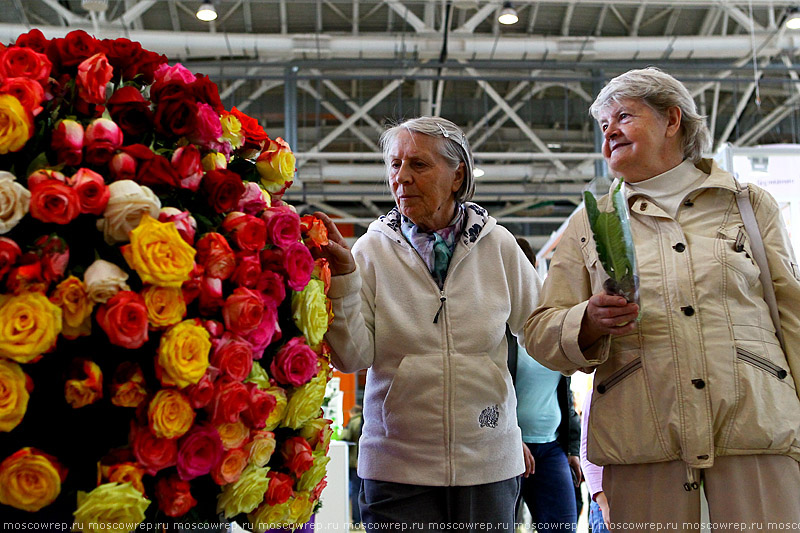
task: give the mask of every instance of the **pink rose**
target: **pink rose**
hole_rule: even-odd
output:
[[[304,337],[295,337],[288,341],[276,354],[270,366],[270,372],[277,382],[287,385],[300,386],[308,382],[317,372],[318,363],[316,354],[305,342]]]
[[[226,328],[230,331],[237,334],[244,335],[252,332],[259,328],[264,318],[269,312],[269,307],[274,313],[274,307],[267,304],[258,292],[246,288],[240,287],[233,290],[233,292],[225,301],[223,308],[223,317]]]
[[[205,276],[200,280],[199,301],[199,310],[202,315],[215,315],[224,304],[222,280],[214,277]]]
[[[102,176],[94,171],[84,168],[82,168],[66,182],[74,189],[78,196],[80,203],[80,213],[87,214],[102,215],[107,205],[110,196],[110,192]]]
[[[284,299],[286,295],[285,283],[283,277],[279,273],[269,270],[263,270],[255,287],[262,295],[267,300],[274,302],[275,306],[279,306]]]
[[[183,240],[193,246],[197,228],[197,224],[194,218],[189,211],[181,211],[172,207],[164,207],[160,210],[158,218],[160,222],[172,222],[176,227]]]
[[[109,163],[109,168],[111,176],[114,181],[127,180],[135,181],[135,178],[137,170],[137,160],[131,155],[125,152],[117,152],[112,158]]]
[[[195,192],[198,190],[204,173],[201,163],[201,156],[199,151],[195,145],[190,144],[179,148],[175,151],[171,159],[171,163],[180,178],[180,187]]]
[[[223,131],[219,115],[210,105],[203,103],[198,103],[197,108],[197,118],[194,131],[189,136],[189,140],[207,149],[217,148],[219,144],[218,140],[222,135]]]
[[[267,231],[267,226],[264,221],[252,215],[248,215],[241,212],[231,212],[225,218],[222,225],[223,230],[229,234],[230,238],[240,250],[255,252],[260,251],[266,245]]]
[[[196,79],[195,75],[188,69],[180,63],[170,66],[167,64],[161,64],[155,71],[155,76],[156,84],[160,84],[170,82],[174,80],[179,80],[187,84],[193,83]]]
[[[56,180],[66,184],[67,178],[63,173],[50,169],[40,169],[35,171],[28,176],[27,183],[28,189],[31,190],[40,184],[49,180]]]
[[[182,480],[190,480],[203,475],[209,474],[220,462],[223,452],[223,444],[215,427],[204,425],[193,427],[180,441],[177,459],[177,468],[179,476]]]
[[[76,81],[78,89],[78,96],[87,102],[95,104],[105,104],[106,87],[113,75],[113,70],[106,57],[103,53],[98,53],[81,62],[78,68],[78,73]]]
[[[57,123],[53,132],[51,142],[51,146],[56,154],[57,162],[69,166],[76,166],[80,164],[83,156],[84,128],[79,122],[73,120],[65,119]]]
[[[210,360],[211,365],[219,369],[222,374],[229,376],[232,380],[244,381],[251,372],[253,361],[253,354],[251,345],[246,341],[229,332],[225,332],[220,339],[213,340],[213,350]]]
[[[300,242],[296,242],[283,250],[283,267],[288,276],[288,284],[291,289],[298,292],[303,290],[310,280],[315,264],[313,257],[307,247]]]
[[[284,249],[299,241],[301,236],[300,225],[300,219],[296,212],[288,207],[269,207],[262,213],[261,218],[266,222],[268,242],[280,248]]]
[[[240,199],[236,209],[244,213],[257,216],[267,207],[266,199],[259,185],[253,182],[247,182],[246,185],[245,192]]]
[[[243,337],[252,345],[254,359],[261,359],[267,346],[281,338],[282,333],[279,326],[276,308],[268,304],[265,310],[269,311],[265,315],[259,327]]]
[[[191,405],[193,409],[199,409],[208,406],[211,402],[214,396],[215,387],[211,368],[203,376],[198,383],[190,385],[184,390],[189,399]]]
[[[252,289],[256,287],[262,274],[260,259],[256,253],[244,252],[238,252],[236,255],[236,261],[237,265],[235,270],[231,279],[236,285]]]
[[[92,121],[87,128],[84,137],[84,145],[86,148],[85,158],[87,162],[93,165],[103,165],[108,163],[114,154],[114,152],[122,146],[123,138],[123,134],[121,130],[111,119],[99,118]]]

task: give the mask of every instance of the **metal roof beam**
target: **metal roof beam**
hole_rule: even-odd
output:
[[[327,100],[313,88],[311,84],[307,82],[299,82],[297,86],[318,100],[322,106],[326,108],[340,123],[344,123],[347,119],[345,115],[338,110],[332,103]],[[381,150],[376,143],[359,129],[355,127],[351,127],[350,130],[367,146],[379,152]]]
[[[408,6],[403,4],[397,0],[384,0],[386,4],[390,7],[392,11],[396,13],[400,16],[418,33],[434,32],[433,28],[432,28],[426,24],[413,13]]]

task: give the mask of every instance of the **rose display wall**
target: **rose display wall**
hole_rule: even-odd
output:
[[[127,39],[97,40],[81,30],[50,41],[35,29],[0,50],[0,515],[4,522],[69,524],[75,530],[131,530],[141,522],[215,522],[231,518],[262,531],[278,524],[302,524],[308,521],[324,486],[331,423],[320,415],[330,365],[323,336],[332,317],[326,294],[331,274],[324,260],[315,260],[310,249],[327,244],[324,226],[312,216],[301,217],[280,198],[293,181],[295,161],[289,146],[279,138],[271,139],[253,118],[222,105],[215,83]]]

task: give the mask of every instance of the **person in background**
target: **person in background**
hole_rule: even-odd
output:
[[[586,395],[583,407],[583,415],[581,424],[580,455],[580,462],[590,498],[588,520],[591,533],[609,533],[609,510],[608,501],[602,487],[603,467],[596,465],[588,460],[586,448],[589,412],[591,407],[592,390],[589,390]]]
[[[358,497],[360,489],[361,481],[357,473],[358,443],[362,433],[363,419],[361,405],[354,405],[350,410],[350,418],[341,435],[341,439],[351,444],[348,449],[349,485],[349,491],[351,506],[351,520],[352,524],[357,525],[361,523],[360,513],[358,503]]]
[[[506,323],[517,337],[539,299],[540,279],[511,234],[471,199],[474,190],[473,159],[465,134],[454,123],[439,117],[419,117],[389,128],[381,137],[390,191],[397,206],[372,224],[351,250],[327,215],[317,214],[327,225],[329,242],[320,255],[328,259],[333,273],[329,293],[335,318],[326,334],[334,366],[347,373],[368,367],[363,403],[364,425],[359,447],[358,475],[362,478],[360,505],[362,521],[368,529],[451,527],[474,532],[491,523],[494,529],[514,531],[514,510],[524,465],[512,380],[507,368]]]
[[[552,531],[576,531],[578,512],[576,506],[575,487],[579,485],[582,477],[579,461],[580,437],[580,419],[575,411],[572,392],[570,388],[570,378],[544,367],[529,356],[513,336],[509,340],[509,368],[514,379],[517,402],[517,417],[522,434],[523,447],[526,469],[522,482],[521,495],[531,514],[533,524],[540,533]],[[528,241],[517,237],[517,242],[531,263],[535,263],[533,251]]]
[[[624,528],[636,523],[675,524],[699,530],[701,490],[706,494],[712,528],[722,531],[735,530],[733,524],[768,529],[767,523],[800,523],[800,316],[800,273],[777,202],[755,184],[744,190],[751,203],[764,245],[785,343],[781,346],[754,260],[753,235],[746,232],[735,194],[741,189],[732,175],[701,155],[710,147],[710,133],[688,90],[676,79],[656,68],[629,71],[608,82],[590,108],[604,135],[602,151],[612,176],[623,181],[640,279],[638,303],[605,292],[603,285],[606,279],[585,210],[572,217],[557,246],[543,290],[543,301],[525,326],[528,351],[548,368],[568,372],[596,366],[587,443],[588,460],[603,467],[603,489],[610,507],[610,525]],[[598,200],[599,210],[609,210],[608,195]]]

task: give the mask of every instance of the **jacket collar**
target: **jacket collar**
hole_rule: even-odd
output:
[[[471,248],[481,237],[489,232],[495,226],[495,220],[489,216],[487,211],[476,203],[470,202],[464,202],[465,209],[464,214],[465,217],[464,230],[459,239],[467,248]],[[400,237],[404,243],[406,242],[401,230],[401,215],[396,206],[386,214],[380,217],[370,225],[370,229],[375,229],[391,237]]]

